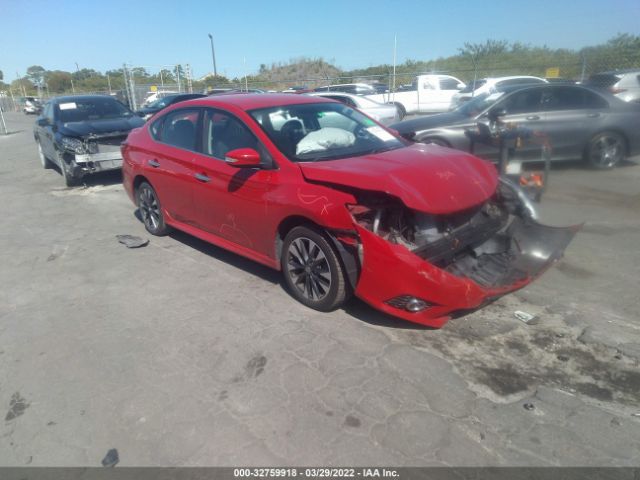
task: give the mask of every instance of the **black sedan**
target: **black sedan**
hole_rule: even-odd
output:
[[[153,102],[146,106],[139,109],[136,113],[144,119],[147,120],[156,113],[170,105],[183,101],[204,97],[206,96],[202,94],[177,94],[173,95],[167,95]]]
[[[144,121],[121,103],[111,97],[95,95],[93,96],[74,96],[53,98],[45,104],[42,115],[37,120],[34,129],[34,137],[37,144],[42,168],[49,168],[54,164],[59,167],[67,186],[77,185],[86,174],[122,168],[122,157],[120,146],[131,130],[144,125]]]
[[[611,168],[626,158],[640,153],[640,106],[624,102],[605,92],[577,85],[562,85],[547,84],[522,87],[505,88],[500,91],[479,95],[452,112],[422,117],[389,125],[406,138],[423,143],[433,143],[462,150],[468,151],[470,142],[464,130],[474,129],[478,123],[487,123],[491,113],[500,113],[502,121],[523,127],[535,133],[537,138],[546,140],[552,148],[552,160],[583,159],[596,168]],[[540,159],[540,143],[531,142],[518,149],[518,157],[523,161]],[[499,156],[497,148],[485,145],[476,145],[475,151],[478,156],[494,160]]]

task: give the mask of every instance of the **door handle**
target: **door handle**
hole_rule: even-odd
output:
[[[586,116],[589,118],[596,118],[600,116],[600,113],[591,113]]]
[[[152,159],[148,161],[148,165],[154,168],[158,168],[160,165],[160,164],[157,160],[153,159]]]
[[[539,120],[540,118],[539,116],[535,115],[530,115],[532,116],[527,116],[526,119],[529,120]]]
[[[204,183],[207,183],[211,181],[210,177],[206,176],[208,175],[198,173],[194,175],[197,180]]]

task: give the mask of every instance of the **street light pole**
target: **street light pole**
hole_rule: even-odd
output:
[[[210,38],[212,55],[213,64],[214,72],[214,76],[217,76],[217,72],[216,63],[215,53],[213,39],[212,35],[209,32],[208,37]]]

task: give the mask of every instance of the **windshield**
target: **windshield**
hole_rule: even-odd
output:
[[[249,112],[281,152],[293,161],[301,162],[331,160],[382,152],[403,147],[405,143],[361,113],[343,104],[331,103],[316,103],[310,104],[281,106],[255,110]]]
[[[496,92],[494,93],[485,93],[477,96],[464,103],[459,107],[455,111],[463,114],[468,117],[475,117],[495,103],[500,98],[504,95],[504,92]]]
[[[93,120],[111,119],[125,117],[129,117],[134,115],[129,109],[119,102],[109,97],[103,98],[79,99],[67,102],[62,102],[58,104],[59,114],[60,121],[64,123],[88,121]]]
[[[161,98],[152,102],[145,107],[145,108],[154,109],[161,109],[165,107],[170,104],[170,101],[175,97],[169,96],[167,97]]]

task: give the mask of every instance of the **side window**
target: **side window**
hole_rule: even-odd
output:
[[[592,109],[602,109],[609,108],[608,102],[603,98],[595,93],[585,90],[584,89],[585,101],[585,108]]]
[[[223,160],[229,151],[241,148],[251,148],[259,151],[263,150],[259,144],[258,140],[242,122],[234,116],[221,110],[207,109],[205,112],[203,126],[203,150],[204,154]]]
[[[454,79],[444,77],[446,78],[441,78],[439,81],[441,90],[457,90],[458,83],[459,82]]]
[[[541,91],[536,89],[534,90],[527,89],[527,90],[516,92],[505,99],[502,105],[506,110],[508,114],[514,114],[536,112],[540,110],[540,105]]]
[[[607,108],[608,106],[605,100],[593,93],[580,88],[559,87],[547,90],[543,94],[542,101],[543,109],[549,111],[573,110],[582,109],[592,109]]]
[[[159,141],[173,146],[179,148],[196,151],[196,136],[199,113],[199,109],[184,109],[182,110],[175,110],[164,116],[162,120]]]

